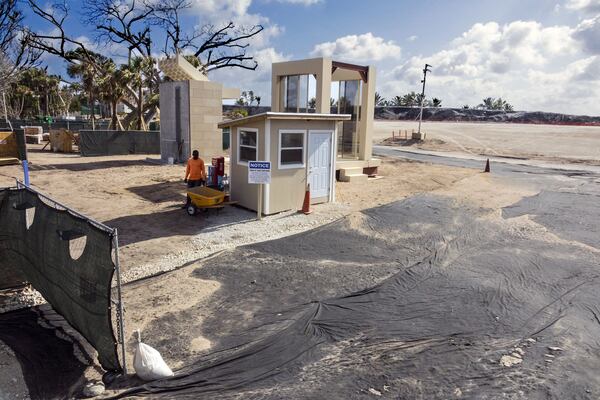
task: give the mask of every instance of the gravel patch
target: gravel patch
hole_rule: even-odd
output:
[[[217,217],[211,217],[207,219],[208,224],[202,232],[187,239],[185,248],[177,252],[165,255],[153,262],[127,268],[121,275],[124,283],[176,269],[183,265],[209,256],[213,254],[240,246],[271,240],[300,233],[332,222],[349,214],[352,210],[348,204],[332,203],[327,203],[312,207],[313,213],[305,215],[296,211],[289,211],[265,217],[260,221],[256,220],[256,214],[245,209],[230,207],[223,212]]]

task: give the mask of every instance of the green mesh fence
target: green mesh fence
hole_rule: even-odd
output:
[[[112,258],[113,234],[111,230],[57,205],[27,188],[13,189],[0,189],[0,271],[14,271],[38,290],[57,312],[87,340],[97,351],[100,364],[106,371],[120,371],[116,340],[111,320],[111,282],[116,268]]]

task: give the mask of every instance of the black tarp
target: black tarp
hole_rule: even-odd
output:
[[[19,363],[31,399],[62,399],[73,398],[74,392],[79,390],[80,383],[87,365],[77,358],[74,353],[75,340],[70,340],[68,335],[63,328],[51,325],[41,326],[40,322],[45,323],[50,319],[61,319],[50,310],[41,311],[38,307],[34,307],[0,314],[0,340],[10,347]],[[19,371],[13,371],[15,377]]]
[[[115,155],[138,154],[160,154],[160,131],[133,131],[81,130],[79,147],[82,156],[102,156]]]
[[[193,272],[193,277],[220,281],[222,300],[204,324],[205,336],[222,344],[212,353],[177,371],[173,378],[152,382],[125,392],[121,395],[163,398],[373,398],[368,388],[375,388],[386,398],[428,399],[437,398],[525,398],[530,399],[599,398],[600,343],[599,255],[576,243],[551,239],[536,231],[527,232],[488,218],[489,210],[471,207],[440,196],[423,195],[363,212],[360,218],[347,218],[306,233],[241,248],[218,257]],[[317,287],[332,274],[331,268],[340,268],[363,279],[377,269],[389,272],[389,277],[365,289],[306,303],[302,301],[303,294],[310,293],[310,278]],[[252,326],[221,338],[228,326],[251,316]],[[521,364],[512,368],[502,365],[499,360],[516,352],[523,351]],[[238,281],[254,279],[254,290],[241,286]],[[341,286],[349,284],[343,279],[337,280]],[[553,353],[549,346],[563,349]],[[296,286],[294,278],[304,280]],[[183,313],[182,320],[193,315]]]
[[[17,270],[52,306],[60,314],[97,350],[100,363],[104,369],[116,371],[121,369],[117,354],[117,344],[112,328],[110,290],[115,267],[111,257],[113,238],[112,233],[90,221],[79,217],[63,209],[58,209],[35,193],[25,188],[0,190],[0,270]]]

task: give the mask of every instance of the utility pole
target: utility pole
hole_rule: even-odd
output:
[[[425,64],[425,68],[423,70],[424,77],[422,81],[420,82],[423,84],[422,88],[421,99],[420,110],[419,119],[419,123],[417,136],[412,139],[422,140],[423,138],[421,134],[421,126],[422,122],[423,110],[425,99],[425,89],[427,72],[431,72],[430,67],[432,67],[431,65],[427,64]]]

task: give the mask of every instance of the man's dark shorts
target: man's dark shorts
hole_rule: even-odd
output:
[[[188,180],[187,183],[187,187],[190,188],[196,187],[199,186],[205,186],[205,181],[203,180]]]

